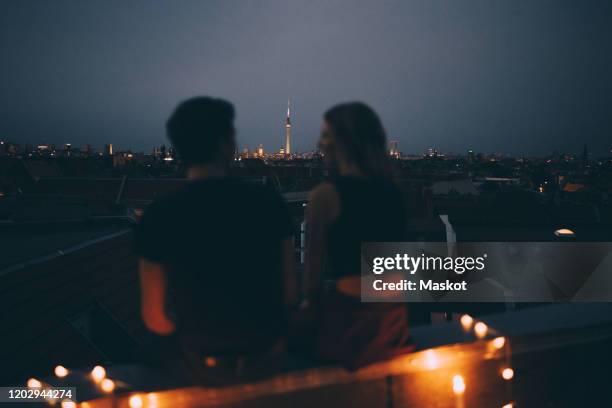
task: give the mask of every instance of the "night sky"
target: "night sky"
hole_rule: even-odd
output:
[[[284,116],[288,97],[293,101],[294,145],[299,151],[310,150],[316,145],[322,113],[334,103],[358,99],[370,104],[380,113],[391,139],[397,139],[402,152],[420,153],[430,146],[446,152],[474,151],[519,154],[545,154],[555,150],[580,153],[585,142],[594,153],[607,153],[612,147],[612,1],[580,1],[442,0],[400,1],[249,1],[245,0],[153,1],[90,1],[0,0],[0,139],[22,142],[103,146],[108,141],[121,148],[150,151],[151,147],[165,142],[164,122],[178,101],[194,95],[205,94],[227,98],[236,105],[239,148],[263,143],[267,152],[283,146]]]

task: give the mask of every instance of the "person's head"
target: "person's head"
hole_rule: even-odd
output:
[[[391,177],[391,167],[387,152],[387,142],[384,128],[377,114],[366,104],[359,102],[352,102],[337,105],[328,110],[324,115],[321,138],[319,142],[319,146],[328,165],[341,171],[356,171],[367,177],[380,177],[387,178]]]
[[[179,104],[168,120],[166,126],[167,136],[181,159],[187,166],[214,165],[224,166],[232,159],[235,149],[235,130],[233,122],[235,114],[233,105],[225,100],[209,97],[194,97]]]

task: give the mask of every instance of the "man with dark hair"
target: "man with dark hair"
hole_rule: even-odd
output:
[[[278,194],[263,187],[227,177],[228,168],[235,150],[234,108],[228,101],[207,97],[198,97],[181,103],[167,122],[167,134],[178,155],[187,165],[190,182],[181,190],[157,200],[149,206],[135,231],[136,249],[140,257],[139,268],[142,297],[142,316],[148,329],[159,335],[175,335],[182,351],[184,367],[192,381],[211,385],[231,383],[249,378],[249,370],[262,354],[271,355],[281,349],[286,325],[286,311],[295,299],[295,282],[293,272],[293,229],[286,205]],[[173,317],[168,313],[167,305],[173,312]]]

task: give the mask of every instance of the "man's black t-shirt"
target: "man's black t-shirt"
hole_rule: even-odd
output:
[[[136,248],[140,257],[165,265],[168,275],[171,304],[177,320],[179,338],[198,350],[206,353],[241,352],[255,351],[277,338],[284,331],[285,319],[283,302],[282,241],[294,233],[288,210],[280,195],[264,187],[227,178],[193,181],[177,192],[162,198],[150,205],[135,230]]]

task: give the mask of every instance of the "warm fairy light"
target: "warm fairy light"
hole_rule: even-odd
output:
[[[217,364],[217,359],[213,357],[206,357],[205,360],[205,365],[208,367],[215,367]]]
[[[493,339],[492,343],[495,349],[502,349],[504,346],[506,341],[504,337],[498,337],[494,339]]]
[[[573,231],[570,229],[564,228],[559,229],[555,230],[554,234],[558,237],[574,237],[575,235],[574,231]]]
[[[466,331],[470,330],[471,327],[473,323],[473,319],[470,315],[466,314],[465,314],[461,316],[460,321],[463,328]]]
[[[54,370],[54,373],[57,377],[62,378],[66,377],[69,373],[68,369],[61,365],[57,365]]]
[[[438,368],[439,364],[439,361],[435,351],[433,350],[426,350],[424,353],[424,366],[428,369],[434,369]]]
[[[103,392],[108,393],[109,393],[113,392],[115,388],[115,384],[113,380],[106,378],[101,381],[100,386]]]
[[[27,380],[27,387],[30,388],[38,388],[42,386],[42,383],[38,380],[34,378],[31,378]]]
[[[61,408],[75,408],[77,407],[76,403],[70,400],[63,400],[61,403]]]
[[[505,404],[502,408],[513,408],[514,406],[514,404],[512,403],[507,403],[509,404]]]
[[[142,398],[138,395],[134,395],[129,398],[129,407],[132,408],[142,408],[143,404],[143,402]]]
[[[502,378],[506,380],[511,380],[514,376],[514,372],[512,368],[506,368],[502,370]]]
[[[488,329],[487,325],[486,324],[482,322],[479,322],[475,324],[474,329],[475,333],[478,338],[482,338],[486,336]]]
[[[466,386],[463,377],[460,375],[455,375],[452,380],[453,384],[453,392],[457,395],[463,394],[465,392]]]
[[[148,394],[147,395],[147,408],[157,408],[158,406],[158,396],[154,393],[150,393]]]
[[[95,382],[101,382],[106,376],[106,371],[103,366],[97,365],[99,366],[96,366],[92,369],[91,374],[92,377]]]

